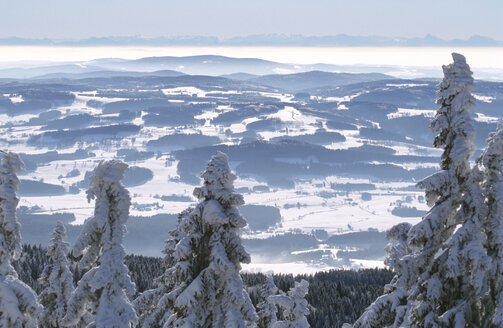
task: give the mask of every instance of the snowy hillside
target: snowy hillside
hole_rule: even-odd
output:
[[[427,208],[422,191],[414,187],[414,183],[437,170],[440,152],[432,147],[434,137],[427,127],[436,110],[435,87],[439,81],[433,79],[405,80],[381,74],[346,74],[315,72],[284,75],[265,75],[290,65],[250,59],[230,61],[208,56],[209,64],[190,58],[159,60],[148,58],[134,61],[98,60],[81,70],[74,65],[30,69],[26,75],[33,79],[0,79],[0,148],[19,153],[27,168],[21,174],[19,219],[24,242],[46,244],[57,220],[75,223],[67,229],[71,243],[76,238],[85,219],[92,215],[94,205],[87,203],[85,194],[91,172],[102,159],[120,158],[130,165],[123,181],[131,195],[132,205],[125,245],[127,253],[159,255],[168,231],[175,226],[177,214],[196,201],[191,192],[201,182],[199,175],[212,155],[219,151],[225,151],[238,178],[234,184],[246,201],[240,210],[249,223],[242,236],[253,261],[245,269],[271,269],[307,272],[329,267],[382,266],[385,240],[383,231],[400,222],[417,223]],[[503,83],[476,81],[476,146],[482,150],[489,132],[495,130],[503,103]],[[184,74],[231,74],[226,77]],[[242,74],[246,65],[255,69]],[[183,65],[193,65],[184,72]]]

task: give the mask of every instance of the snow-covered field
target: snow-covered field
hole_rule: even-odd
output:
[[[406,203],[419,209],[426,209],[424,202],[417,201],[422,192],[397,192],[393,190],[410,185],[402,182],[376,184],[377,189],[370,192],[372,199],[367,201],[360,200],[360,192],[348,192],[344,196],[320,197],[319,194],[332,191],[330,183],[368,183],[370,179],[364,179],[330,176],[324,179],[314,179],[297,182],[294,189],[273,189],[267,192],[245,194],[246,204],[274,206],[279,208],[283,217],[282,226],[275,229],[274,233],[299,229],[309,233],[312,229],[324,229],[331,233],[339,233],[348,231],[348,225],[357,230],[365,230],[369,228],[387,229],[396,223],[397,218],[390,213],[391,205],[404,200],[408,196],[413,198]],[[121,138],[100,149],[94,150],[96,157],[91,159],[60,160],[38,167],[36,171],[23,174],[21,177],[64,186],[67,190],[73,184],[83,180],[85,172],[92,170],[101,159],[114,159],[116,150],[126,147],[138,150],[145,150],[144,142],[175,132],[182,133],[200,133],[211,136],[219,136],[226,142],[226,136],[219,132],[226,127],[207,123],[200,127],[178,128],[174,129],[145,127],[132,138]],[[142,185],[129,188],[136,204],[143,205],[152,204],[156,194],[170,194],[191,196],[193,186],[185,183],[172,180],[177,178],[177,161],[169,159],[168,154],[145,160],[135,161],[133,165],[148,168],[153,172],[154,178]],[[43,197],[28,196],[21,199],[20,205],[40,207],[40,213],[69,212],[75,213],[77,220],[73,223],[80,224],[92,214],[93,205],[86,202],[84,190],[77,194]],[[316,131],[316,124],[324,121],[316,117],[303,114],[291,106],[287,106],[273,114],[265,115],[266,120],[276,118],[288,125],[288,136],[312,134]],[[95,92],[75,93],[76,98],[72,105],[54,108],[67,116],[84,112],[102,116],[102,110],[85,106],[90,99],[107,103],[126,99],[92,96]],[[187,203],[155,200],[159,204],[159,208],[132,209],[131,214],[137,216],[149,216],[161,213],[170,213],[175,214],[187,207]],[[8,145],[4,143],[3,148],[22,153],[34,154],[51,151],[52,147],[31,147],[24,144]],[[18,129],[9,128],[1,129],[7,139],[22,140],[27,137],[27,131],[34,131],[34,127]],[[359,138],[351,138],[352,130],[345,135],[348,140],[327,145],[331,149],[345,149],[363,144]],[[193,94],[204,97],[206,93],[199,89],[191,87],[169,89],[169,92]],[[251,118],[231,125],[230,129],[235,133],[244,132],[247,124],[257,121],[259,118]],[[286,135],[285,129],[281,130],[260,132],[259,135],[265,140]],[[92,142],[84,142],[58,151],[62,153],[72,153],[86,146],[99,146]],[[11,117],[3,115],[2,122],[25,122],[35,115],[22,115]],[[252,188],[261,183],[254,179],[237,179],[236,186]],[[210,119],[219,115],[219,112],[207,111],[196,118]],[[413,148],[400,146],[398,142],[393,148],[399,153],[405,150],[413,154]],[[76,168],[81,174],[70,178],[60,178]],[[430,116],[430,111],[418,111],[413,114]],[[418,218],[406,219],[412,223],[417,222]],[[298,159],[291,159],[294,163],[302,159],[300,155]],[[404,113],[403,109],[399,108],[397,114]],[[329,131],[345,132],[346,131],[329,129]],[[167,89],[163,89],[164,94],[169,94]]]
[[[382,232],[400,222],[416,223],[427,210],[422,191],[413,187],[417,181],[438,168],[439,151],[432,148],[427,123],[435,114],[435,82],[419,82],[397,79],[309,90],[307,97],[288,90],[235,80],[185,79],[172,78],[127,82],[111,79],[95,80],[101,86],[94,88],[77,80],[62,90],[72,101],[56,101],[42,108],[24,110],[22,106],[30,106],[35,96],[26,90],[48,90],[46,84],[25,80],[17,89],[0,85],[2,99],[11,106],[0,114],[0,149],[21,153],[29,165],[19,178],[42,183],[42,187],[52,192],[23,190],[20,204],[33,214],[71,213],[75,219],[72,224],[80,225],[92,214],[93,206],[86,199],[86,175],[103,159],[124,158],[131,167],[139,168],[127,186],[132,196],[131,216],[149,218],[157,215],[177,214],[195,202],[192,192],[198,181],[195,177],[211,154],[223,147],[229,152],[231,166],[239,175],[234,185],[244,196],[246,204],[277,210],[280,216],[267,224],[267,218],[259,218],[264,227],[244,229],[243,236],[246,240],[272,240],[277,236],[292,234],[310,236],[310,244],[285,247],[285,256],[279,254],[276,262],[252,252],[252,263],[243,267],[250,271],[310,272],[337,267],[369,267],[382,266],[384,239]],[[501,120],[493,109],[502,100],[496,85],[489,84],[476,91],[478,103],[485,106],[475,117],[483,134]],[[324,239],[336,236],[364,233],[369,231],[380,236],[379,244],[365,245],[365,240],[356,240],[358,246],[344,246]],[[361,247],[379,247],[379,252],[353,258],[343,252],[357,252]],[[207,156],[201,156],[192,150],[200,146]],[[321,231],[328,236],[314,238],[315,231]]]

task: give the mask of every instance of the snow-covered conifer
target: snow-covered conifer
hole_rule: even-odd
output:
[[[499,125],[496,132],[489,134],[488,145],[481,158],[485,171],[484,191],[488,208],[488,214],[486,223],[487,239],[487,252],[492,260],[492,264],[489,276],[490,291],[484,302],[487,308],[486,319],[495,327],[499,327],[503,326],[503,224],[502,220],[503,216],[503,125]]]
[[[37,301],[37,297],[31,288],[19,280],[17,274],[11,264],[11,260],[18,259],[21,254],[21,246],[20,225],[16,217],[16,210],[19,200],[16,194],[20,182],[17,176],[24,167],[23,163],[17,154],[2,152],[0,166],[0,327],[5,328],[26,328],[37,327],[37,317],[41,307]]]
[[[309,287],[309,283],[304,279],[299,282],[295,282],[295,285],[290,290],[287,295],[277,295],[269,296],[268,299],[270,303],[277,305],[283,309],[283,320],[275,322],[271,327],[274,328],[306,328],[310,327],[306,317],[309,313],[309,305],[305,297],[307,295]]]
[[[480,297],[486,290],[484,278],[489,262],[483,247],[482,221],[485,214],[483,197],[481,191],[481,174],[476,166],[472,171],[469,160],[475,149],[473,142],[475,134],[472,112],[475,107],[475,100],[471,93],[474,88],[472,73],[463,56],[453,52],[454,63],[443,67],[445,77],[439,86],[437,103],[441,106],[431,124],[432,130],[438,133],[433,145],[444,150],[441,159],[441,170],[418,184],[425,189],[428,204],[433,206],[421,221],[412,228],[409,234],[409,245],[414,252],[414,263],[418,271],[418,278],[416,284],[412,286],[409,296],[410,311],[409,320],[411,325],[424,327],[477,325],[482,314],[480,310]]]
[[[44,269],[39,279],[40,285],[44,288],[39,296],[39,303],[45,307],[39,317],[39,324],[41,327],[56,328],[63,327],[62,320],[66,313],[67,307],[71,294],[74,290],[73,280],[73,276],[69,268],[69,263],[67,257],[69,244],[64,241],[66,234],[66,230],[62,222],[58,222],[55,228],[47,250],[48,260],[48,264]],[[86,323],[84,319],[75,327],[85,327]]]
[[[452,53],[454,63],[443,66],[444,78],[439,87],[437,102],[440,106],[430,128],[438,134],[434,141],[435,147],[444,149],[441,158],[441,170],[417,184],[425,190],[427,202],[432,207],[419,223],[409,229],[406,254],[400,258],[392,257],[387,261],[399,272],[387,288],[386,294],[378,299],[357,322],[363,328],[366,319],[369,327],[453,327],[478,326],[485,314],[480,300],[488,288],[484,278],[488,269],[490,262],[484,249],[484,237],[483,221],[487,213],[481,188],[482,175],[477,166],[472,169],[469,161],[475,150],[473,142],[475,135],[474,123],[471,116],[476,104],[471,92],[474,88],[472,73],[463,55]],[[377,312],[390,308],[390,301],[393,311],[383,312],[390,316],[384,321],[375,321]],[[402,293],[397,304],[397,298],[388,299],[390,295],[389,287],[396,287],[394,293]]]
[[[417,298],[419,304],[412,309],[411,323],[418,325],[423,323],[430,325],[434,322],[441,327],[482,327],[487,315],[483,300],[489,289],[487,278],[491,265],[491,261],[485,247],[486,236],[484,226],[487,216],[487,208],[481,187],[483,175],[476,165],[466,180],[466,188],[463,199],[454,219],[458,226],[451,238],[446,241],[440,251],[435,256],[430,270],[422,276],[430,278],[419,281],[431,289],[424,289],[418,294],[412,296]]]
[[[90,185],[87,192],[88,202],[95,198],[95,205],[94,216],[85,222],[84,227],[73,248],[73,255],[78,256],[83,255],[80,264],[86,267],[92,266],[90,270],[86,272],[78,284],[69,301],[67,313],[64,319],[64,324],[68,326],[75,326],[88,311],[94,316],[91,325],[98,328],[131,327],[135,325],[138,320],[133,307],[128,297],[134,295],[136,288],[129,275],[128,270],[124,263],[125,252],[121,242],[126,231],[126,222],[129,216],[130,198],[129,194],[120,181],[124,175],[127,165],[120,161],[112,160],[100,163],[95,169],[90,179]]]
[[[194,189],[194,195],[201,201],[195,208],[185,212],[181,217],[177,227],[180,239],[175,243],[173,255],[173,265],[168,269],[173,280],[173,288],[165,300],[172,306],[164,315],[170,315],[165,327],[244,327],[255,322],[258,318],[248,294],[244,288],[239,272],[241,268],[240,263],[249,263],[250,257],[243,247],[239,234],[246,223],[236,207],[244,203],[243,197],[234,191],[233,182],[236,178],[229,168],[227,155],[218,151],[208,163],[206,169],[201,175],[204,181],[203,186]]]
[[[463,56],[459,54],[453,53],[454,64],[443,66],[444,78],[439,85],[437,104],[441,106],[430,126],[433,131],[438,133],[434,141],[435,147],[444,149],[441,159],[441,170],[419,182],[417,185],[425,189],[427,203],[432,207],[421,222],[412,227],[409,240],[410,246],[419,251],[417,259],[417,265],[426,270],[433,257],[451,235],[457,224],[454,219],[458,205],[461,203],[466,181],[470,173],[470,165],[469,160],[475,149],[473,142],[475,136],[474,123],[471,116],[475,105],[475,100],[471,93],[474,87],[472,73]]]
[[[257,304],[257,314],[259,318],[257,324],[259,328],[270,328],[277,320],[277,309],[276,305],[270,302],[269,296],[273,296],[278,294],[278,289],[274,283],[272,274],[267,275],[267,281],[262,288],[261,292],[261,296],[263,300]]]
[[[386,232],[386,237],[389,243],[385,246],[388,254],[385,260],[385,264],[396,274],[390,283],[386,285],[384,289],[385,293],[372,303],[354,324],[353,327],[358,328],[367,328],[388,327],[397,328],[401,326],[407,313],[407,296],[408,286],[415,281],[415,274],[408,271],[414,268],[410,264],[411,259],[409,255],[410,251],[407,244],[408,233],[411,227],[410,223],[401,223],[394,226]]]

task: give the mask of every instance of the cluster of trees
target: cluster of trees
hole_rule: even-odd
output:
[[[295,281],[307,280],[309,284],[309,292],[306,298],[311,307],[307,318],[311,327],[320,328],[341,327],[344,322],[355,322],[369,304],[373,302],[383,291],[383,286],[390,280],[393,275],[391,271],[383,269],[366,269],[357,271],[353,270],[333,270],[325,272],[319,272],[313,275],[274,275],[275,285],[281,290],[286,291],[293,286]],[[253,303],[258,305],[264,300],[263,293],[268,277],[263,274],[245,273],[243,277]]]
[[[128,165],[118,160],[102,161],[93,172],[87,192],[88,201],[95,200],[94,215],[86,223],[72,250],[72,257],[78,258],[78,269],[70,270],[71,262],[68,258],[69,244],[64,241],[66,230],[62,223],[57,224],[47,250],[47,263],[36,283],[40,290],[38,295],[20,279],[12,264],[21,254],[21,241],[16,214],[18,200],[16,193],[19,183],[17,176],[24,164],[15,153],[3,153],[0,167],[0,327],[107,327],[251,327],[309,327],[306,317],[310,312],[305,298],[310,283],[303,279],[286,293],[280,292],[269,279],[270,291],[256,311],[240,275],[241,263],[250,263],[250,257],[243,247],[239,234],[247,223],[236,208],[244,203],[242,196],[234,191],[233,182],[237,177],[231,172],[226,154],[218,152],[208,163],[205,171],[201,174],[204,184],[194,190],[194,194],[201,202],[179,214],[177,228],[171,232],[164,251],[163,272],[154,281],[154,287],[137,295],[136,287],[125,264],[125,253],[122,243],[131,204],[129,193],[121,182]],[[78,280],[76,287],[73,280]]]
[[[305,298],[311,306],[307,320],[311,327],[318,328],[340,327],[344,322],[355,322],[368,306],[379,296],[383,293],[383,286],[390,281],[393,276],[391,271],[383,269],[365,269],[361,270],[334,270],[318,272],[314,274],[306,275],[278,274],[273,275],[274,282],[278,289],[286,294],[296,281],[307,280],[309,284],[309,292]],[[19,279],[27,284],[39,295],[43,289],[38,279],[49,262],[46,248],[39,245],[25,245],[23,247],[23,255],[18,261],[13,261],[13,265],[19,276]],[[147,290],[155,288],[155,279],[163,274],[162,258],[142,256],[129,254],[124,258],[132,280],[138,289],[135,297]],[[267,282],[268,276],[262,273],[241,273],[244,285],[256,309],[258,304],[263,301],[262,290]],[[68,261],[75,285],[85,272],[79,269],[78,260],[70,255]]]
[[[474,142],[475,134],[472,112],[475,107],[475,100],[471,93],[474,88],[474,81],[470,69],[462,55],[454,53],[452,64],[443,67],[445,77],[439,86],[437,103],[440,107],[430,127],[437,135],[434,141],[435,146],[443,149],[440,166],[441,170],[419,182],[419,186],[425,189],[427,202],[432,207],[419,223],[413,226],[402,224],[396,226],[388,232],[388,264],[396,274],[390,283],[385,286],[385,293],[372,304],[352,327],[503,327],[503,284],[502,280],[503,228],[503,126],[499,126],[496,131],[489,135],[487,147],[472,166],[470,160],[475,150]]]

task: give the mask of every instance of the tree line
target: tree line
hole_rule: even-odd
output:
[[[344,322],[354,322],[375,299],[383,293],[383,286],[389,282],[393,276],[392,271],[385,269],[376,269],[348,270],[330,270],[307,275],[277,274],[272,275],[274,282],[278,289],[286,292],[294,285],[294,281],[307,280],[309,284],[309,292],[305,298],[312,307],[307,319],[312,328],[340,327]],[[47,249],[40,245],[23,245],[23,257],[13,262],[13,266],[18,274],[20,280],[27,284],[39,295],[43,288],[38,280],[44,268],[48,263]],[[125,263],[128,268],[131,279],[137,286],[137,295],[155,286],[154,280],[161,275],[163,271],[161,258],[129,254],[125,258]],[[254,306],[262,301],[261,291],[268,278],[268,274],[243,272],[241,276]],[[75,285],[80,279],[82,274],[78,267],[78,261],[69,254],[69,266]]]

